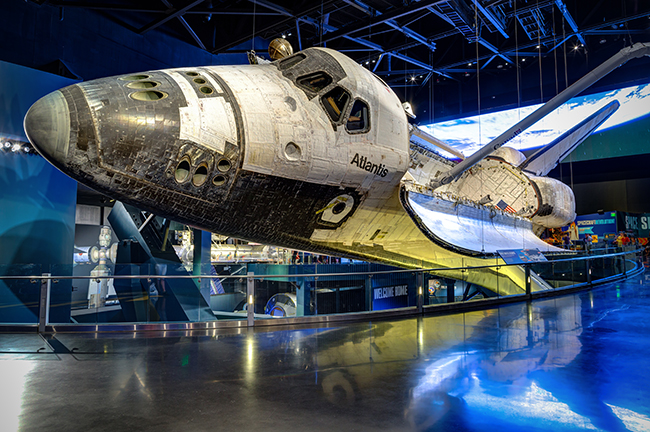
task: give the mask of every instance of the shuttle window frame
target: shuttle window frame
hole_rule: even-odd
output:
[[[321,97],[321,102],[332,122],[336,123],[340,123],[341,120],[351,99],[350,93],[341,86],[336,86],[330,90]]]
[[[330,75],[323,71],[318,71],[297,78],[296,81],[297,85],[306,90],[313,93],[318,93],[324,89],[332,83],[332,79]]]
[[[301,53],[298,53],[294,55],[280,60],[278,64],[278,69],[281,70],[286,70],[291,68],[301,62],[306,58],[305,54]]]
[[[370,119],[370,111],[368,103],[361,99],[356,98],[353,103],[351,110],[346,122],[346,131],[351,134],[366,133],[370,130],[371,126]],[[352,123],[359,123],[358,127]],[[362,107],[357,108],[358,104]],[[359,114],[361,115],[354,115]]]

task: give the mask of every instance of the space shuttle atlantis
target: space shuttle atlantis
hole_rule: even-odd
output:
[[[650,45],[638,44],[623,50],[470,157],[449,161],[430,149],[429,144],[449,150],[444,144],[409,124],[404,107],[391,88],[371,72],[337,51],[313,47],[268,64],[191,67],[153,71],[94,80],[69,86],[43,97],[32,106],[23,121],[28,139],[46,159],[70,177],[102,193],[158,215],[213,232],[251,241],[414,268],[450,268],[438,274],[471,282],[503,294],[520,293],[524,286],[524,269],[515,266],[461,273],[456,267],[496,264],[496,250],[531,248],[557,252],[534,234],[541,227],[560,227],[575,218],[574,196],[568,185],[544,176],[614,111],[619,103],[611,103],[527,159],[517,150],[501,146],[549,112],[628,59],[650,53]],[[546,288],[542,279],[533,278],[533,290]]]

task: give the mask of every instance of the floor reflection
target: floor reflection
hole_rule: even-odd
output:
[[[24,361],[10,349],[21,338],[0,338],[1,351],[6,353],[0,363],[0,378],[12,377],[17,384],[2,385],[2,400],[20,401],[2,404],[2,419],[15,419],[18,429],[88,430],[206,430],[215,428],[229,430],[430,430],[485,431],[489,430],[566,431],[580,430],[633,431],[650,430],[650,375],[647,370],[650,295],[644,277],[574,295],[455,315],[323,327],[246,329],[158,334],[99,335],[55,335],[71,354],[39,351],[41,357],[59,361]]]

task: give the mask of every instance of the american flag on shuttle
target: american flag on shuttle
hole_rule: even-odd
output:
[[[506,203],[505,201],[501,200],[495,205],[498,207],[498,208],[504,211],[511,213],[516,213],[516,210],[515,210]]]

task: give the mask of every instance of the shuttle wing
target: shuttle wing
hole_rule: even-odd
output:
[[[619,101],[613,101],[605,106],[589,117],[566,132],[552,142],[543,147],[525,160],[519,167],[522,170],[537,176],[545,176],[565,157],[569,154],[590,135],[597,128],[609,118],[620,106]]]

